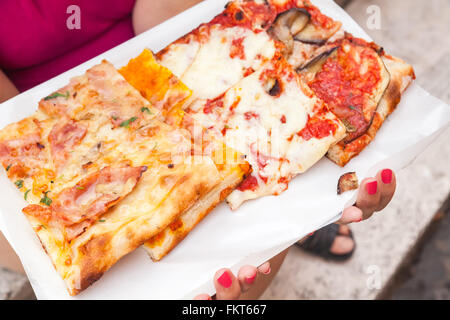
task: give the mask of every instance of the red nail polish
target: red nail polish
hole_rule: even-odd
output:
[[[232,284],[232,280],[230,276],[226,270],[217,280],[220,285],[226,288],[229,288],[231,285]]]
[[[245,278],[245,282],[248,284],[252,284],[255,280],[256,276],[256,272],[253,276],[249,276]]]
[[[358,223],[362,221],[363,220],[362,216],[361,218],[354,222]]]
[[[310,236],[314,235],[315,232],[312,232],[307,235]]]
[[[383,183],[386,184],[390,184],[392,180],[392,176],[393,174],[392,170],[388,169],[384,169],[381,173],[381,178]]]
[[[373,195],[376,194],[377,190],[377,181],[373,181],[368,183],[367,182],[366,187],[367,192],[369,195]]]

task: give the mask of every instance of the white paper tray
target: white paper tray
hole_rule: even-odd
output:
[[[69,297],[63,281],[53,267],[51,262],[21,210],[26,204],[22,196],[7,178],[2,169],[0,176],[0,228],[19,255],[38,299],[168,299],[191,298],[198,293],[214,293],[212,279],[215,271],[222,267],[229,267],[236,272],[244,264],[258,265],[280,252],[311,232],[338,219],[344,207],[354,202],[355,191],[336,196],[336,185],[339,177],[346,172],[355,170],[360,179],[386,166],[397,170],[405,166],[430,144],[450,121],[450,108],[441,101],[431,96],[414,83],[406,93],[397,109],[384,124],[374,142],[343,169],[324,158],[306,173],[292,181],[287,191],[278,197],[267,197],[246,203],[234,213],[225,204],[221,204],[166,257],[161,262],[153,263],[141,248],[122,259],[98,281],[76,297]],[[152,29],[109,51],[2,104],[0,108],[0,127],[30,115],[35,111],[40,99],[68,83],[71,77],[83,74],[87,69],[106,58],[117,67],[121,67],[147,47],[156,52],[198,25],[209,20],[222,11],[226,0],[208,0]],[[315,0],[315,4],[326,14],[342,22],[345,29],[360,37],[370,40],[361,28],[339,7],[333,1]]]

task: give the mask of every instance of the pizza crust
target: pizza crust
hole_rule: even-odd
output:
[[[242,180],[244,173],[247,170],[241,171],[239,170],[230,175],[203,197],[196,202],[192,207],[185,212],[160,233],[145,243],[144,248],[154,261],[159,261],[166,255],[179,243],[211,212],[213,208],[227,197]]]

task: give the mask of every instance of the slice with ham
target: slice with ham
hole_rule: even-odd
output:
[[[26,135],[16,139],[6,140],[0,141],[0,161],[5,168],[8,168],[8,176],[10,177],[15,176],[23,178],[33,173],[31,168],[37,168],[45,162],[45,152],[43,152],[44,146],[40,143],[41,137],[39,133],[31,133],[33,134]]]
[[[60,167],[65,163],[69,156],[71,150],[82,141],[85,136],[87,132],[86,128],[80,124],[72,120],[62,123],[57,123],[52,129],[49,135],[48,139],[50,143],[51,153],[56,169]]]
[[[134,167],[106,167],[101,170],[90,175],[78,182],[75,186],[65,189],[55,196],[50,205],[46,207],[39,205],[30,205],[24,208],[23,212],[28,215],[36,218],[45,223],[58,228],[65,229],[67,241],[70,241],[80,235],[88,227],[94,223],[113,206],[119,202],[135,188],[143,172],[147,170],[146,166]]]

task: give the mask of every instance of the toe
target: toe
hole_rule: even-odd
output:
[[[355,244],[353,240],[350,237],[346,236],[336,236],[336,237],[330,249],[330,253],[337,255],[344,255],[350,253],[354,248]]]
[[[339,234],[342,235],[346,236],[350,236],[351,232],[349,227],[346,225],[340,225],[339,228]]]

